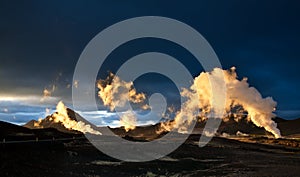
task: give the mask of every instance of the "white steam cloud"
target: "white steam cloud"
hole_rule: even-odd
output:
[[[166,122],[161,124],[161,131],[165,130],[170,131],[174,129],[180,132],[184,132],[187,131],[187,127],[195,120],[195,117],[199,117],[204,120],[212,115],[220,115],[226,122],[226,115],[231,114],[238,107],[240,107],[240,112],[242,111],[246,112],[247,120],[253,122],[257,127],[262,127],[267,131],[272,133],[276,138],[280,138],[281,135],[276,123],[271,119],[276,116],[273,112],[277,104],[271,97],[263,98],[259,92],[254,87],[250,87],[246,78],[239,80],[237,76],[235,67],[228,70],[224,70],[217,68],[210,72],[202,72],[199,76],[195,78],[190,88],[182,88],[181,96],[186,97],[187,101],[181,106],[181,111],[177,112],[173,122]],[[121,107],[125,105],[127,99],[129,102],[140,104],[141,107],[146,109],[150,107],[145,103],[146,96],[142,93],[137,93],[133,86],[133,82],[127,82],[123,81],[118,77],[110,74],[106,80],[101,80],[97,83],[99,90],[98,94],[105,106],[107,106],[113,111],[116,105]],[[212,93],[212,85],[210,81],[213,79],[215,84],[225,82],[226,88],[226,102],[225,107],[213,97],[217,95],[224,94],[221,89],[218,89],[218,85],[214,85],[216,92]],[[121,123],[125,126],[126,130],[134,129],[137,121],[135,116],[124,114],[121,118]]]
[[[65,128],[72,130],[80,131],[80,132],[84,133],[88,133],[97,135],[101,135],[101,133],[100,132],[93,129],[90,124],[85,124],[85,123],[81,121],[77,121],[70,118],[68,114],[66,106],[64,105],[62,101],[61,101],[57,104],[56,108],[56,112],[51,115],[52,122],[53,121],[57,123],[61,123],[63,124]],[[39,124],[42,122],[42,119],[38,119],[40,120],[33,125],[36,127],[43,127]]]
[[[52,96],[52,93],[57,89],[56,85],[52,85],[50,89],[49,88],[45,88],[43,91],[43,96],[40,101],[40,102],[44,102],[45,101]]]
[[[101,100],[102,100],[104,105],[109,107],[112,112],[116,107],[116,106],[120,107],[124,107],[126,103],[128,100],[132,103],[139,104],[140,107],[144,109],[148,109],[149,107],[148,105],[144,103],[146,98],[145,94],[141,93],[137,93],[134,87],[133,86],[133,82],[127,82],[122,80],[117,76],[113,75],[115,74],[110,73],[108,77],[104,80],[100,80],[97,82],[97,86],[99,89],[98,95]],[[120,115],[120,122],[121,126],[124,126],[126,131],[132,130],[135,129],[137,123],[137,119],[134,114],[129,112],[125,112]]]
[[[223,79],[219,73],[222,72],[225,80],[226,88],[226,103],[224,113],[229,115],[233,109],[233,108],[241,106],[243,110],[247,112],[247,119],[252,122],[259,127],[263,127],[267,131],[272,133],[276,138],[280,138],[281,135],[276,123],[271,119],[276,116],[273,112],[277,104],[271,97],[263,98],[259,92],[253,87],[249,87],[246,77],[239,81],[234,66],[229,70],[223,70],[219,68],[215,68],[212,72],[203,72],[197,77],[195,79],[190,89],[185,89],[181,92],[182,96],[187,97],[187,101],[184,104],[181,112],[178,112],[175,117],[174,122],[170,123],[166,123],[162,124],[162,128],[167,130],[176,129],[180,131],[184,131],[186,126],[190,124],[195,116],[197,116],[193,114],[198,110],[200,111],[200,117],[204,118],[208,117],[211,112],[218,109],[214,108],[212,102],[213,95],[210,82],[210,79],[214,79],[217,84],[219,79]],[[225,114],[223,117],[224,121],[226,121]],[[199,100],[195,99],[199,98]]]

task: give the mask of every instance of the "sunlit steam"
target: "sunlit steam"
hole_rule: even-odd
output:
[[[73,86],[76,88],[78,88],[79,82],[78,80],[74,80]]]
[[[42,102],[46,101],[49,97],[51,97],[53,92],[57,89],[56,86],[57,85],[52,85],[50,89],[49,88],[45,88],[43,91],[43,96],[40,101]]]
[[[145,94],[141,93],[137,93],[134,87],[133,86],[133,82],[127,82],[122,80],[117,76],[113,75],[115,74],[110,73],[108,77],[104,80],[100,80],[97,82],[97,86],[99,89],[98,95],[101,100],[102,100],[104,105],[109,107],[111,111],[115,110],[116,106],[120,107],[120,108],[124,107],[127,101],[131,102],[132,103],[137,104],[143,109],[148,109],[149,107],[148,105],[144,103],[146,98]],[[126,131],[128,131],[135,128],[137,120],[137,119],[134,114],[129,112],[125,112],[125,113],[120,114],[120,122],[121,126],[124,126]]]
[[[48,108],[46,108],[45,111],[45,116],[49,115],[51,110]]]
[[[109,107],[112,112],[114,110],[116,106],[120,107],[124,107],[126,103],[127,99],[128,100],[133,103],[140,104],[141,104],[143,108],[147,109],[148,107],[144,102],[146,98],[145,94],[141,93],[137,93],[134,87],[133,86],[133,82],[127,82],[122,80],[117,76],[113,75],[115,74],[110,73],[108,77],[104,80],[99,80],[97,84],[97,85],[99,89],[98,95],[101,99],[102,100],[104,105]]]
[[[79,131],[83,133],[89,133],[98,135],[102,135],[101,134],[100,132],[95,130],[92,128],[90,127],[92,126],[84,123],[85,122],[73,120],[69,117],[66,106],[64,105],[62,101],[61,101],[57,104],[56,108],[56,112],[51,115],[52,122],[53,121],[57,123],[61,123],[63,124],[65,128],[74,130]],[[36,127],[41,127],[40,123],[42,122],[42,119],[40,119],[33,125]]]
[[[123,113],[120,117],[120,125],[123,126],[124,126],[125,131],[134,130],[136,128],[137,120],[134,114],[129,112],[127,112]]]
[[[224,70],[217,68],[210,72],[202,72],[199,76],[195,78],[190,88],[183,88],[181,94],[181,95],[187,99],[181,106],[181,110],[176,113],[174,120],[162,123],[160,131],[167,131],[176,130],[179,132],[186,132],[189,125],[194,121],[196,117],[200,117],[201,120],[205,120],[210,117],[223,118],[223,121],[226,121],[227,115],[235,113],[236,114],[243,113],[247,116],[247,120],[253,122],[257,127],[262,127],[267,131],[272,133],[277,138],[282,137],[276,123],[271,119],[276,116],[273,112],[277,104],[271,97],[263,98],[259,92],[254,87],[250,87],[246,78],[239,80],[234,67],[232,68],[228,70]],[[146,96],[141,93],[137,93],[133,86],[133,82],[127,82],[123,81],[119,77],[112,75],[111,73],[107,79],[98,81],[98,86],[99,90],[98,94],[105,106],[107,106],[113,111],[116,105],[121,107],[124,106],[127,100],[133,103],[139,103],[143,107],[148,108],[149,106],[144,103]],[[120,119],[123,126],[125,126],[126,130],[134,129],[135,125],[137,121],[135,115],[124,114]],[[214,81],[215,87],[225,81],[226,89],[226,103],[224,108],[222,103],[218,103],[218,95],[225,94],[217,88],[212,93],[212,80]],[[234,120],[239,121],[238,116]]]
[[[182,110],[176,114],[174,122],[162,124],[162,128],[168,130],[177,129],[180,131],[184,131],[186,125],[190,124],[196,115],[194,114],[198,109],[200,112],[200,117],[205,118],[209,117],[212,111],[217,110],[212,104],[212,91],[210,81],[211,78],[215,79],[218,83],[219,76],[218,72],[223,72],[226,86],[226,104],[224,112],[228,114],[232,111],[234,107],[241,106],[243,110],[247,112],[247,116],[248,120],[253,122],[257,127],[263,127],[266,131],[270,132],[277,138],[282,137],[276,123],[271,119],[276,116],[273,112],[275,109],[277,103],[270,97],[262,98],[261,94],[253,87],[249,87],[246,77],[241,80],[237,80],[237,75],[235,71],[235,67],[233,67],[229,70],[224,70],[217,68],[212,71],[207,73],[203,72],[197,77],[195,79],[192,86],[188,89],[184,89],[180,94],[188,99],[182,106]],[[223,117],[224,121],[226,121],[225,114]],[[199,100],[195,100],[195,98],[199,98]]]

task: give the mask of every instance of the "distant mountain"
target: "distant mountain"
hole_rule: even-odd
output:
[[[282,135],[285,136],[296,135],[300,136],[300,118],[292,120],[284,120],[284,119],[280,121],[279,121],[275,119],[275,120],[278,124],[278,127],[281,132]]]
[[[28,128],[1,121],[0,122],[0,141],[12,141],[29,140],[44,139],[63,138],[70,138],[76,136],[80,136],[80,134],[75,134],[71,132],[62,132],[54,128],[33,129]]]
[[[160,135],[156,135],[156,131],[158,131],[161,123],[157,123],[159,124],[144,126],[137,127],[135,128],[137,129],[126,132],[124,127],[112,128],[109,127],[111,131],[113,131],[115,134],[125,138],[132,137],[136,138],[137,139],[146,139],[151,140],[156,138]],[[61,132],[68,133],[80,134],[82,133],[74,130],[67,129],[61,122],[57,122],[53,121],[53,114],[52,114],[43,119],[39,122],[40,121],[32,120],[30,121],[24,125],[22,125],[26,128],[32,129],[36,129],[53,128]],[[102,133],[103,127],[98,127],[92,124],[86,120],[80,115],[74,111],[68,108],[67,109],[67,113],[70,119],[73,120],[78,121],[82,121],[86,124],[89,124],[95,130],[97,130]],[[40,126],[35,126],[38,125]]]
[[[245,117],[238,121],[239,122],[235,121],[233,117],[229,117],[227,121],[222,121],[222,122],[218,129],[218,133],[221,134],[225,133],[231,135],[235,135],[238,133],[250,134],[259,135],[271,135],[271,133],[267,132],[264,128],[258,127],[251,122],[247,121]],[[160,128],[161,123],[158,123],[154,125],[142,126],[136,127],[136,129],[126,132],[124,127],[110,128],[115,134],[125,138],[132,137],[136,139],[151,140],[156,139],[162,136],[166,133],[158,134],[157,133]],[[30,129],[45,128],[53,128],[61,132],[77,134],[81,134],[81,132],[76,131],[65,128],[63,124],[59,122],[58,123],[53,121],[53,115],[48,116],[40,122],[32,120],[25,124],[23,128],[30,128],[28,129],[18,129],[18,131],[24,132],[31,133]],[[276,123],[283,136],[300,135],[300,119],[292,120],[287,120],[277,117],[273,119]],[[101,132],[102,127],[97,127],[87,121],[81,116],[72,110],[67,108],[67,112],[71,120],[80,121],[90,124],[92,128]],[[197,122],[194,132],[201,133],[206,124],[205,120],[201,122]],[[39,123],[40,127],[34,126]]]
[[[110,128],[112,132],[113,132],[117,135],[123,137],[123,138],[131,140],[129,137],[133,137],[136,140],[149,140],[149,141],[160,138],[162,136],[168,132],[163,132],[159,134],[156,133],[160,130],[161,123],[158,123],[154,125],[143,126],[139,126],[134,129],[127,132],[126,131],[124,127],[114,128]]]
[[[81,134],[81,132],[75,130],[67,129],[61,122],[57,122],[53,121],[53,115],[54,114],[50,115],[40,121],[32,120],[28,122],[24,125],[23,126],[30,129],[34,129],[49,128],[53,128],[59,130],[57,131],[68,133]],[[81,118],[83,121],[83,119],[80,115],[76,113],[72,110],[68,108],[67,111],[68,114],[71,120],[73,120],[77,121],[78,118]],[[40,126],[35,126],[38,125]]]
[[[247,121],[246,118],[242,119],[238,121],[235,121],[234,118],[229,118],[229,120],[224,122],[224,120],[221,124],[218,130],[221,133],[229,133],[227,134],[235,135],[239,132],[247,134],[265,135],[270,133],[264,130],[266,129],[259,127],[258,127],[251,122]]]
[[[221,124],[218,129],[218,133],[221,134],[226,133],[230,135],[235,135],[238,133],[250,134],[257,135],[271,135],[271,133],[267,132],[264,128],[258,127],[251,122],[249,122],[244,118],[238,121],[238,122],[233,119],[232,117],[227,120],[229,121],[222,121]],[[277,124],[277,127],[280,131],[282,136],[296,135],[300,135],[300,118],[298,119],[292,120],[288,120],[277,117],[273,119]],[[196,129],[201,133],[206,123],[205,121],[203,122],[198,122],[196,125]]]
[[[5,122],[1,121],[0,122],[0,138],[2,139],[9,136],[13,136],[24,135],[30,136],[34,135],[33,131],[30,129],[20,126]]]

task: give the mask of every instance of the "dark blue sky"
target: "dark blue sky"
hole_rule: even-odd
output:
[[[89,41],[97,34],[110,25],[129,18],[140,16],[163,16],[173,18],[192,26],[204,36],[215,50],[225,70],[235,65],[239,76],[249,78],[249,83],[260,91],[264,97],[271,96],[278,102],[278,110],[283,111],[279,114],[289,117],[300,117],[300,77],[299,73],[300,59],[299,46],[300,36],[300,1],[268,0],[264,1],[246,0],[174,1],[125,1],[121,0],[97,1],[18,1],[0,0],[0,95],[41,95],[43,89],[56,80],[60,73],[59,85],[70,83],[75,66],[80,54]],[[188,52],[175,44],[162,40],[145,39],[133,41],[120,47],[110,55],[100,74],[101,78],[108,70],[115,71],[125,61],[131,57],[140,53],[150,51],[157,51],[169,54],[180,59],[193,58]],[[185,64],[196,77],[203,68],[192,60],[184,60],[189,62]],[[70,90],[66,89],[57,93],[58,97],[70,97]],[[150,85],[149,92],[157,90],[156,85],[152,91]],[[158,79],[158,86],[163,81]]]

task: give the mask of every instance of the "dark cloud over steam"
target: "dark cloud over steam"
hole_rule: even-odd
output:
[[[284,115],[288,114],[290,119],[299,116],[300,104],[300,79],[299,70],[300,62],[299,43],[300,39],[299,2],[295,1],[251,1],[220,1],[215,0],[211,1],[146,1],[59,1],[25,1],[16,3],[12,1],[0,1],[0,95],[42,95],[44,90],[55,84],[58,88],[50,95],[70,101],[71,91],[70,86],[73,72],[77,61],[81,52],[85,46],[95,35],[108,26],[125,19],[138,16],[151,15],[164,16],[177,19],[188,24],[200,32],[209,42],[215,50],[222,64],[225,69],[236,66],[240,76],[248,76],[250,84],[255,86],[264,97],[271,96],[278,102],[278,109]],[[144,39],[132,41],[116,49],[108,58],[99,74],[100,78],[105,78],[108,71],[115,72],[121,64],[133,56],[145,52],[155,51],[169,54],[182,61],[195,77],[202,71],[202,67],[193,57],[190,53],[183,48],[171,42],[155,39]],[[135,89],[148,93],[160,90],[165,91],[169,87],[174,91],[165,93],[174,100],[174,104],[178,102],[177,98],[172,97],[172,93],[178,93],[170,81],[158,76],[140,78]],[[1,110],[4,115],[6,106],[2,104]],[[147,83],[150,77],[153,84]],[[61,73],[61,77],[57,80],[59,73]]]

